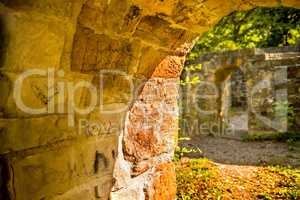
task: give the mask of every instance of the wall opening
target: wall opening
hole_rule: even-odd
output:
[[[300,158],[296,151],[292,153],[289,148],[290,141],[294,141],[293,148],[297,148],[295,144],[300,141],[299,129],[294,128],[299,122],[294,117],[300,114],[293,98],[300,95],[296,91],[292,92],[291,87],[300,87],[295,81],[296,73],[300,73],[300,68],[295,69],[295,64],[300,67],[300,42],[300,10],[292,8],[278,7],[280,8],[258,8],[248,11],[237,11],[224,18],[212,29],[203,35],[196,43],[187,58],[181,78],[181,110],[179,142],[175,156],[179,160],[177,178],[179,199],[186,197],[204,199],[208,198],[205,193],[211,189],[215,191],[219,189],[220,195],[215,199],[225,197],[233,198],[231,184],[228,194],[216,185],[208,185],[212,180],[224,185],[224,173],[226,181],[238,173],[245,180],[249,180],[250,174],[258,174],[256,170],[260,165],[275,165],[299,167],[296,160]],[[254,189],[245,196],[240,192],[237,199],[259,199],[260,197],[253,193]],[[201,184],[205,184],[205,191],[193,193],[196,187]],[[199,180],[198,177],[206,177],[209,172],[211,176],[204,181]],[[289,154],[294,154],[296,159],[287,158]],[[260,184],[268,183],[268,180],[262,180]],[[189,189],[185,185],[192,185],[194,189]],[[238,183],[239,187],[244,183]],[[290,76],[293,70],[294,75]]]

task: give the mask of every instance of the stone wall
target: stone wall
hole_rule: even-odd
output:
[[[111,195],[112,199],[175,199],[175,172],[171,161],[177,129],[177,108],[178,88],[177,83],[185,57],[197,36],[207,30],[224,16],[238,9],[249,9],[259,6],[279,6],[278,1],[220,1],[134,0],[0,0],[1,71],[0,80],[0,156],[0,199],[107,199]],[[300,7],[299,0],[282,0],[281,5],[295,7]],[[24,109],[20,109],[20,99],[28,107],[36,109],[33,115]],[[96,106],[91,111],[78,113],[91,105],[96,95]],[[35,75],[20,79],[24,73],[35,69]],[[47,76],[54,77],[54,81],[49,81]],[[18,91],[18,82],[23,87]],[[94,85],[88,89],[83,85]]]
[[[182,97],[183,101],[182,110],[182,120],[183,134],[212,134],[227,137],[242,138],[244,134],[259,133],[298,131],[300,127],[298,118],[299,112],[299,90],[300,86],[299,82],[300,62],[299,58],[300,54],[299,47],[287,47],[283,48],[255,49],[248,49],[230,52],[212,53],[199,57],[194,63],[190,63],[186,67],[192,66],[196,64],[202,64],[202,71],[183,73],[182,78],[199,76],[201,81],[199,84],[190,84],[182,86]],[[287,110],[291,112],[286,116],[281,115]],[[288,105],[291,109],[287,109]]]

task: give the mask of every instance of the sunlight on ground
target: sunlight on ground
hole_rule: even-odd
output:
[[[300,199],[300,169],[296,169],[279,167],[262,167],[250,166],[228,165],[217,164],[207,159],[192,159],[184,158],[179,162],[177,162],[176,172],[177,174],[177,199],[188,200],[197,200],[214,199],[218,200],[241,199],[250,199],[248,200],[261,199],[265,200],[274,199],[288,199],[295,200]]]

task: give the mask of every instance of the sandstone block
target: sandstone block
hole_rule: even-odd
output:
[[[125,0],[121,2],[117,0],[113,0],[109,2],[102,0],[89,0],[84,4],[80,14],[78,23],[81,26],[92,29],[100,33],[109,32],[113,34],[122,34],[122,36],[130,36],[136,28],[136,25],[140,20],[142,16],[142,10],[138,6],[130,4],[130,1]]]
[[[70,17],[73,13],[74,4],[77,4],[72,0],[30,0],[26,1],[20,0],[6,0],[2,1],[4,5],[10,8],[14,9],[18,11],[36,11],[40,13],[50,15],[62,17]]]
[[[30,117],[37,116],[41,114],[53,114],[57,113],[64,114],[70,111],[68,106],[73,102],[78,108],[85,108],[90,102],[91,94],[88,88],[84,87],[75,88],[76,85],[83,81],[90,83],[92,84],[93,76],[81,74],[69,74],[64,77],[58,77],[55,70],[54,82],[53,85],[49,84],[47,74],[47,70],[44,70],[42,75],[33,74],[27,76],[23,76],[25,74],[7,73],[2,73],[3,80],[0,81],[0,86],[5,90],[2,90],[4,97],[3,102],[1,102],[0,106],[4,116],[10,118],[22,117],[23,116]],[[70,83],[73,89],[69,90],[68,86]],[[48,109],[49,104],[55,110]],[[41,110],[37,113],[34,113],[37,109]],[[49,89],[54,91],[48,94]],[[23,78],[18,84],[17,80],[21,80],[22,76]],[[98,99],[99,101],[99,95],[95,94]],[[61,83],[63,87],[58,86]],[[58,110],[60,106],[62,109]]]
[[[172,53],[162,49],[156,48],[149,46],[143,46],[143,48],[141,50],[141,54],[140,54],[138,67],[136,72],[137,76],[141,76],[146,78],[150,78],[159,64],[160,63],[169,55]]]
[[[72,70],[76,71],[87,72],[96,72],[102,69],[114,70],[120,72],[129,72],[131,67],[135,67],[137,65],[136,61],[137,61],[140,49],[140,45],[139,42],[133,41],[129,41],[125,39],[121,40],[113,39],[106,35],[102,34],[96,34],[93,30],[79,26],[75,35],[73,47],[72,60]]]
[[[158,13],[162,13],[166,15],[171,15],[173,9],[178,1],[179,0],[164,0],[166,1],[154,0],[145,1],[141,0],[135,0],[132,2],[137,5],[144,9],[145,9],[147,14],[151,14],[152,15]]]
[[[17,193],[16,199],[49,199],[64,193],[75,187],[91,181],[101,181],[102,177],[112,176],[114,160],[112,156],[112,151],[115,151],[117,144],[116,137],[111,137],[98,141],[94,139],[82,140],[75,143],[64,146],[57,146],[57,148],[39,152],[23,156],[19,156],[8,159],[14,175],[13,189],[16,195]],[[89,185],[94,188],[97,184]]]
[[[184,63],[185,59],[184,57],[172,56],[168,56],[160,62],[160,64],[156,67],[154,72],[152,75],[152,77],[156,77],[171,78],[175,78],[179,77],[183,68]]]
[[[173,147],[173,140],[177,132],[177,108],[178,86],[175,81],[178,79],[164,79],[154,78],[147,81],[140,95],[140,101],[135,102],[129,112],[128,118],[128,122],[126,127],[126,131],[124,135],[124,151],[126,159],[132,162],[139,162],[161,154],[164,152],[169,152]]]
[[[133,36],[138,38],[148,43],[150,43],[155,45],[159,47],[165,48],[169,50],[174,50],[189,41],[191,41],[197,37],[197,34],[188,31],[183,29],[176,28],[172,28],[170,23],[156,16],[147,16],[142,19],[135,32]]]
[[[67,116],[60,115],[62,116],[56,115],[58,116],[49,116],[37,118],[21,119],[0,119],[0,131],[1,129],[0,138],[0,154],[28,149],[45,145],[57,142],[65,139],[72,138],[80,136],[78,132],[75,128],[68,127]]]
[[[13,15],[5,15],[4,17],[6,33],[4,39],[6,46],[6,54],[4,61],[3,70],[17,72],[24,71],[30,69],[41,69],[54,68],[56,69],[60,67],[60,62],[63,51],[65,39],[66,25],[69,22],[65,22],[62,20],[52,20],[49,18],[33,14],[21,14],[22,17],[18,17]]]
[[[176,180],[175,167],[173,163],[163,163],[158,165],[154,168],[156,169],[152,187],[154,187],[149,190],[149,199],[159,200],[164,199],[168,200],[175,199],[176,197]]]

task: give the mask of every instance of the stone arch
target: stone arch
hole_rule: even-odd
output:
[[[207,30],[222,17],[236,10],[253,8],[259,6],[274,6],[281,5],[300,8],[299,1],[295,0],[246,1],[242,0],[235,0],[220,2],[216,0],[201,1],[179,0],[123,0],[57,0],[53,1],[35,0],[24,1],[20,0],[3,0],[0,4],[7,35],[4,61],[1,70],[9,79],[0,82],[1,86],[11,85],[24,70],[36,68],[45,69],[52,67],[56,70],[64,70],[65,76],[60,78],[65,82],[83,80],[97,84],[98,80],[95,74],[104,69],[116,69],[129,74],[135,84],[146,82],[127,112],[119,113],[103,113],[96,111],[86,116],[75,115],[79,118],[96,121],[108,126],[113,123],[119,125],[121,131],[110,134],[112,130],[104,131],[106,135],[78,135],[78,129],[66,126],[68,111],[32,116],[19,110],[13,101],[12,91],[1,106],[0,153],[3,166],[10,166],[8,180],[3,181],[7,184],[7,190],[11,199],[81,199],[108,198],[113,182],[113,175],[116,180],[111,197],[119,199],[159,199],[175,199],[175,188],[174,167],[171,161],[174,146],[177,126],[176,115],[173,115],[177,108],[177,83],[185,57],[197,36]],[[109,76],[104,81],[108,87],[103,92],[105,109],[111,109],[128,103],[128,89],[123,87],[129,83],[119,73],[118,76]],[[39,107],[49,103],[45,86],[47,82],[44,77],[36,77],[26,82],[26,93],[21,93],[28,104]],[[168,112],[163,113],[162,123],[157,132],[152,129],[156,127],[157,117],[162,113],[156,112],[163,101]],[[76,98],[79,105],[86,105],[90,97],[87,91],[80,91]],[[136,129],[146,118],[149,119],[148,129]],[[117,161],[115,161],[115,152],[119,148]],[[55,105],[63,105],[58,100]]]
[[[265,2],[240,2],[234,5],[228,2],[224,3],[221,8],[209,1],[205,2],[181,2],[172,4],[175,1],[166,1],[162,3],[151,1],[146,6],[147,11],[151,12],[156,15],[156,20],[161,21],[169,22],[169,26],[164,28],[169,33],[175,30],[167,30],[171,28],[177,30],[171,35],[162,33],[159,37],[165,41],[177,36],[176,32],[186,30],[180,34],[184,36],[183,42],[179,37],[180,44],[172,45],[169,51],[175,52],[175,55],[163,57],[159,62],[147,84],[150,87],[161,87],[160,83],[155,83],[158,78],[178,78],[180,73],[184,57],[193,45],[194,40],[197,36],[205,31],[214,24],[222,17],[236,10],[243,9],[249,9],[261,6],[274,6],[279,5],[277,1]],[[133,160],[127,158],[127,161],[132,162],[135,176],[134,178],[129,178],[128,182],[123,185],[115,187],[116,191],[111,194],[117,199],[127,195],[140,194],[142,199],[145,196],[151,199],[156,199],[156,195],[161,195],[158,199],[170,199],[175,198],[173,181],[175,179],[170,178],[170,174],[166,172],[173,168],[172,163],[168,163],[174,149],[174,145],[171,151],[160,151],[151,154],[150,158],[145,157],[141,160],[134,160],[140,156],[133,155]],[[125,130],[124,134],[123,152],[125,155],[125,163],[126,161],[126,155],[130,154],[134,151],[138,151],[133,147],[138,147],[140,144],[135,144],[134,140],[148,140],[152,147],[161,146],[157,140],[152,140],[155,135],[146,138],[143,132],[142,137],[133,137],[130,133]],[[156,186],[157,172],[150,169],[160,168],[161,165],[166,168],[165,172],[158,174],[159,179],[164,179],[165,183],[159,182],[158,185],[168,185],[167,188]],[[171,3],[172,12],[169,12],[164,9],[160,10],[154,5]],[[135,108],[141,106],[147,105],[150,103],[141,101],[137,105],[133,105],[133,110],[129,111],[129,116],[136,116]],[[155,36],[157,31],[162,31],[161,26],[153,29],[155,23],[152,23],[150,31],[142,31],[145,33],[149,33],[153,32]],[[153,39],[147,36],[141,40],[145,40],[148,44],[154,42],[158,45],[164,45],[164,43],[158,43]],[[128,186],[138,182],[145,183],[139,188],[133,188]],[[233,67],[230,71],[235,70],[242,60],[236,59]],[[281,2],[281,5],[291,5],[295,6],[297,2]],[[137,26],[138,33],[141,27],[145,27],[142,23]],[[166,133],[172,135],[173,130],[168,130]],[[128,121],[129,125],[133,123],[129,117]],[[176,59],[181,61],[174,66]],[[150,112],[143,117],[146,117],[154,113]],[[138,5],[145,5],[140,1]],[[147,95],[147,86],[144,93]],[[210,10],[214,13],[207,14]],[[144,174],[148,178],[142,178]],[[120,162],[120,165],[125,165],[124,163]],[[168,156],[164,158],[160,155]],[[168,174],[166,178],[164,173]],[[125,185],[125,189],[121,187]],[[129,128],[130,132],[133,129]],[[133,135],[138,134],[140,133],[134,133]],[[145,94],[142,92],[142,96]]]

